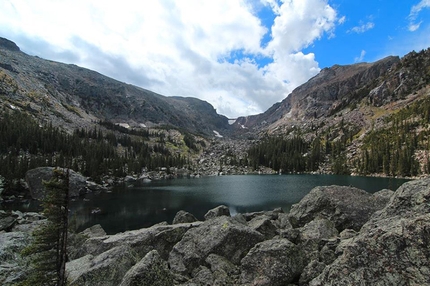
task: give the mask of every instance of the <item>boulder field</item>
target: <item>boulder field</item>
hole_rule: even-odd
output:
[[[332,186],[316,187],[286,214],[280,209],[230,216],[227,206],[221,206],[208,211],[204,221],[198,221],[193,215],[183,211],[178,212],[172,224],[162,223],[150,227],[111,235],[107,235],[99,225],[71,237],[75,243],[69,247],[69,261],[66,267],[70,285],[279,285],[430,285],[430,178],[407,182],[395,191],[383,190],[373,194],[351,187]],[[31,225],[39,221],[26,221],[25,217],[38,217],[24,214],[12,216],[14,221],[3,213],[4,228],[0,233],[0,285],[11,285],[24,277],[23,263],[17,252],[28,242]]]

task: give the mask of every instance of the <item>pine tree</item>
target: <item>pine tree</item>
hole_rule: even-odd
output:
[[[23,256],[28,256],[30,260],[30,271],[28,277],[19,285],[52,285],[61,286],[66,285],[65,265],[67,258],[67,242],[68,220],[69,184],[69,172],[61,169],[55,169],[53,173],[53,178],[44,183],[46,190],[45,196],[42,201],[43,213],[48,218],[46,222],[33,232],[33,241],[23,252]]]

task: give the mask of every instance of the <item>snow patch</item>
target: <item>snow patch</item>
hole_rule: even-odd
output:
[[[144,124],[142,123],[138,124],[140,125],[140,127],[144,128],[148,127]]]
[[[215,137],[222,138],[224,137],[218,132],[214,130],[212,131],[215,133]]]
[[[125,128],[129,129],[130,127],[131,126],[127,123],[119,123],[116,125],[118,125]]]

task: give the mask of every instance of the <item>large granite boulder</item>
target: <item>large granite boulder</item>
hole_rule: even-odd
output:
[[[301,248],[286,239],[273,239],[259,243],[253,247],[245,257],[241,260],[241,283],[244,285],[274,285],[286,285],[298,279],[305,265],[305,256]]]
[[[144,257],[148,253],[153,250],[157,250],[159,254],[163,259],[167,259],[170,252],[175,244],[180,241],[185,233],[191,228],[199,226],[202,222],[196,222],[194,223],[189,223],[170,225],[155,225],[149,228],[145,228],[137,230],[128,231],[112,235],[90,237],[83,242],[73,259],[89,254],[94,255],[98,255],[117,246],[126,245],[135,251],[140,257]]]
[[[204,216],[205,220],[208,220],[216,217],[225,216],[230,216],[230,212],[228,207],[224,205],[221,205],[208,211]]]
[[[40,167],[27,171],[25,178],[31,193],[32,198],[40,200],[44,197],[45,188],[42,181],[49,181],[53,176],[54,167]],[[80,195],[86,193],[86,178],[83,176],[70,169],[69,184],[69,194],[72,198]]]
[[[197,220],[194,215],[193,215],[190,213],[183,210],[181,210],[177,212],[173,220],[172,224],[185,223],[189,223],[196,222]]]
[[[152,286],[162,286],[173,285],[173,276],[169,270],[168,266],[166,261],[162,260],[160,256],[156,250],[152,250],[154,251],[149,252],[145,257],[132,267],[125,275],[120,285],[121,286],[139,286],[143,285]]]
[[[233,218],[226,216],[222,216],[206,221],[197,228],[190,229],[183,237],[182,240],[175,245],[170,253],[168,262],[173,271],[185,275],[190,275],[194,269],[203,264],[206,258],[211,254],[216,254],[224,257],[234,264],[239,264],[240,261],[255,244],[264,240],[264,236],[246,225]]]
[[[21,280],[25,272],[26,267],[26,263],[22,257],[21,258],[20,252],[29,244],[30,240],[30,234],[23,232],[4,232],[0,234],[0,285],[14,285]]]
[[[382,209],[387,203],[389,199],[390,195],[382,195],[379,193],[371,194],[365,191],[353,187],[337,186],[326,186],[324,187],[316,187],[297,204],[293,205],[290,212],[290,221],[294,227],[301,227],[318,217],[326,218],[334,223],[339,232],[345,229],[350,228],[355,230],[359,230],[375,211]],[[386,191],[380,191],[384,194],[392,192],[388,190]]]
[[[309,285],[363,285],[363,282],[367,285],[430,285],[430,199],[430,178],[422,180],[412,181],[404,184],[394,194],[385,208],[375,213],[367,223],[363,226],[358,234],[342,241],[336,249],[341,254],[334,262],[326,267],[320,275],[311,281]]]
[[[137,253],[128,246],[119,246],[111,249],[96,256],[89,254],[80,258],[67,263],[66,266],[66,271],[68,279],[68,285],[78,285],[80,286],[85,285],[92,286],[119,285],[128,271],[139,261]]]

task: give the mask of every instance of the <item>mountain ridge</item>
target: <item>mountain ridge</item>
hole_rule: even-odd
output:
[[[77,120],[81,122],[83,126],[91,126],[94,120],[110,121],[114,123],[124,123],[134,127],[168,125],[207,135],[211,134],[214,129],[223,132],[229,129],[228,121],[225,116],[217,114],[213,106],[203,100],[178,97],[166,97],[145,89],[118,81],[91,70],[71,64],[65,64],[30,56],[20,51],[19,47],[11,41],[0,38],[0,68],[2,68],[0,94],[4,95],[3,100],[11,105],[22,108],[26,107],[29,112],[38,113],[36,117],[41,117],[46,121],[53,121],[55,125],[71,128],[81,127],[74,124]],[[59,116],[55,111],[60,112],[64,116]],[[10,91],[10,85],[14,87]]]

